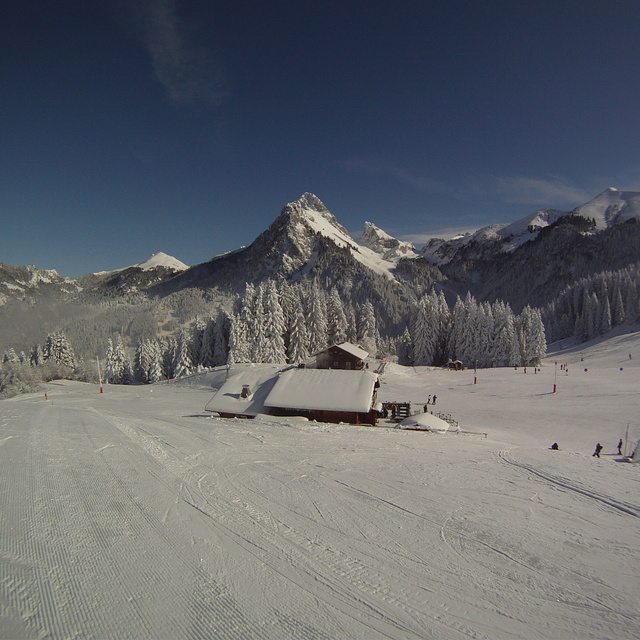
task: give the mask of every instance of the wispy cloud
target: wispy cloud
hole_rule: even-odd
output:
[[[568,181],[560,177],[543,178],[535,177],[516,176],[504,178],[493,178],[488,181],[488,191],[492,196],[509,203],[549,205],[581,204],[588,201],[595,195],[573,185]]]
[[[465,176],[445,182],[430,175],[422,175],[417,171],[404,168],[374,157],[364,156],[348,159],[342,163],[345,169],[357,173],[373,175],[383,175],[426,193],[447,195],[462,201],[500,201],[505,203],[535,206],[561,206],[569,204],[576,205],[586,202],[593,197],[597,191],[592,193],[574,185],[568,180],[560,176],[541,177],[531,176],[516,176],[500,177],[492,175],[483,175]]]
[[[213,59],[209,51],[189,41],[186,27],[178,17],[177,0],[136,0],[126,4],[138,37],[144,45],[150,57],[156,78],[164,86],[173,102],[184,105],[203,104],[213,106],[219,105],[228,94],[226,78],[219,62]]]
[[[407,184],[419,190],[427,192],[445,192],[448,190],[444,184],[428,176],[421,175],[378,158],[370,156],[359,156],[347,159],[341,162],[342,166],[349,171],[357,173],[373,175],[385,175],[395,179],[400,182]]]

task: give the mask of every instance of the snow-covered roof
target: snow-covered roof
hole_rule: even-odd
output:
[[[348,342],[345,342],[338,345],[333,345],[333,347],[338,348],[361,360],[363,360],[368,357],[369,353],[359,347]],[[329,349],[326,349],[318,353],[323,353]]]
[[[362,360],[368,357],[369,353],[359,347],[348,342],[344,342],[336,346],[346,352]]]
[[[273,375],[273,371],[257,371],[255,372],[244,372],[230,377],[207,404],[205,410],[219,413],[252,416],[265,412],[264,401],[279,377]],[[247,385],[251,393],[248,397],[242,398],[242,390]]]
[[[265,406],[292,409],[342,411],[367,413],[371,408],[373,394],[377,380],[377,376],[367,371],[356,371],[321,369],[291,369],[281,374],[265,401]]]
[[[414,427],[418,427],[426,430],[439,431],[443,432],[449,429],[449,423],[434,415],[429,413],[421,413],[404,419],[399,424],[399,428],[403,429]]]

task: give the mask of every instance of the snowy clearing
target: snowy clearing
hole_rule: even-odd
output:
[[[50,383],[45,392],[0,401],[1,544],[0,635],[5,638],[631,638],[640,637],[640,464],[626,463],[615,449],[619,438],[640,439],[640,333],[635,333],[551,355],[539,372],[508,369],[487,370],[459,372],[386,366],[379,400],[424,403],[436,393],[436,408],[458,421],[462,430],[485,435],[425,432],[296,421],[225,420],[204,412],[212,374],[178,384],[105,388],[73,382]],[[605,446],[601,459],[591,457],[597,440]],[[554,366],[569,363],[569,373]],[[557,441],[561,451],[548,450]]]

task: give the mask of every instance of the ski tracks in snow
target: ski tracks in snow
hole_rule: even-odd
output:
[[[580,519],[545,530],[546,517],[576,500],[589,500],[627,520],[637,519],[636,506],[515,460],[510,453],[495,453],[487,445],[474,445],[472,459],[435,452],[440,440],[410,433],[320,425],[272,425],[258,421],[207,420],[137,400],[126,405],[131,390],[118,389],[91,402],[69,384],[70,392],[54,404],[33,399],[0,405],[0,542],[0,623],[6,637],[95,637],[184,638],[277,637],[324,638],[530,637],[533,623],[539,637],[574,636],[577,628],[587,637],[631,637],[639,619],[607,575],[600,579],[592,565],[555,564],[545,544],[574,545],[562,558],[579,558],[587,537],[579,534]],[[549,506],[549,492],[539,488],[540,501],[530,502],[531,488],[521,472],[572,495]],[[564,532],[574,527],[574,537],[565,541]],[[467,486],[472,476],[478,487]]]
[[[629,503],[606,495],[587,487],[576,481],[538,469],[525,463],[517,461],[511,458],[508,451],[500,451],[498,455],[500,459],[506,463],[524,470],[533,475],[554,486],[577,493],[590,499],[598,502],[618,511],[636,518],[640,518],[640,505]]]

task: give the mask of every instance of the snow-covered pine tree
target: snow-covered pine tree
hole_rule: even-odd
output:
[[[105,380],[107,384],[112,383],[117,383],[116,380],[118,373],[116,370],[116,361],[114,355],[114,349],[113,342],[111,338],[109,338],[106,352],[105,357]]]
[[[373,305],[370,301],[366,301],[360,308],[358,328],[358,344],[366,351],[373,356],[377,356],[377,344],[378,340],[376,320]]]
[[[397,351],[398,363],[407,366],[414,366],[414,347],[408,327],[406,327],[397,345]]]
[[[200,355],[201,361],[200,363],[205,367],[210,368],[216,366],[215,349],[216,321],[213,317],[209,317],[202,336],[201,351]]]
[[[319,286],[318,281],[315,279],[312,285],[307,292],[307,328],[309,336],[309,353],[313,355],[327,348],[328,344],[327,309],[326,302],[323,290]]]
[[[353,306],[349,305],[345,310],[345,315],[347,319],[347,341],[353,344],[357,343],[357,331],[356,312]]]
[[[3,353],[3,363],[8,364],[14,364],[19,362],[19,359],[13,347],[12,347]]]
[[[30,364],[33,366],[41,366],[44,362],[44,356],[43,351],[41,345],[37,344],[33,348],[30,355]]]
[[[546,338],[544,326],[541,315],[540,309],[534,307],[532,311],[533,315],[531,326],[531,330],[529,350],[530,363],[535,366],[539,366],[546,355]]]
[[[65,335],[61,332],[48,335],[44,348],[44,357],[46,361],[72,369],[76,367],[76,359],[72,348]]]
[[[279,280],[277,283],[279,293],[280,301],[284,316],[285,332],[283,336],[285,347],[285,352],[288,353],[289,351],[290,329],[293,323],[295,314],[297,309],[297,300],[299,300],[298,286],[290,284],[284,280]]]
[[[344,306],[338,291],[335,287],[331,291],[327,304],[328,326],[328,344],[335,345],[341,344],[347,341],[348,324],[346,315],[344,310]]]
[[[158,382],[162,379],[163,375],[161,360],[162,354],[157,340],[149,340],[150,360],[148,371],[148,382],[152,384]]]
[[[612,317],[612,322],[613,326],[618,326],[622,324],[626,321],[626,313],[621,292],[621,287],[618,279],[612,293],[612,307],[611,311]]]
[[[494,358],[492,353],[493,341],[494,320],[490,304],[486,301],[477,306],[476,316],[475,345],[475,359],[479,367],[490,367],[493,363]]]
[[[147,341],[139,341],[135,351],[134,364],[134,380],[145,384],[149,382],[148,375],[148,365],[149,363],[147,346],[148,347]]]
[[[119,384],[129,384],[134,381],[133,370],[130,359],[126,353],[121,336],[119,334],[116,338],[116,342],[114,348],[114,355],[117,364],[116,367],[119,374]]]
[[[247,324],[244,305],[240,312],[231,316],[230,319],[231,320],[229,337],[229,349],[233,351],[232,357],[233,363],[246,363],[251,362],[251,345],[249,341],[249,328]],[[227,363],[230,361],[228,355]]]
[[[191,331],[190,349],[191,351],[191,361],[194,369],[203,364],[203,345],[204,333],[208,324],[197,316],[193,323]]]
[[[242,360],[237,360],[237,350],[236,345],[238,330],[238,326],[241,322],[238,315],[232,314],[229,317],[229,330],[228,345],[227,360],[226,364],[229,366],[233,366],[237,362],[242,362]]]
[[[290,335],[288,357],[289,364],[303,364],[309,355],[308,350],[308,346],[309,342],[306,324],[305,315],[301,304],[299,304],[297,313],[290,329]]]
[[[546,353],[546,341],[544,327],[542,322],[540,310],[527,305],[523,310],[518,319],[518,328],[522,366],[539,366]]]
[[[144,383],[154,383],[162,379],[161,355],[159,346],[156,340],[144,340],[139,342],[135,355],[134,366],[134,377],[136,381]]]
[[[246,326],[249,348],[249,362],[259,363],[263,361],[265,350],[265,324],[264,301],[265,292],[263,282],[254,291],[253,296],[245,296],[245,300],[243,308]]]
[[[468,364],[475,361],[475,338],[473,334],[474,329],[475,311],[476,306],[475,299],[468,293],[464,300],[458,297],[451,313],[451,326],[449,338],[449,358],[456,360],[460,360]]]
[[[173,368],[175,378],[183,377],[193,373],[194,367],[192,359],[192,350],[190,342],[191,342],[185,330],[184,329],[179,332]]]
[[[275,283],[272,279],[264,283],[263,294],[264,339],[261,362],[282,364],[286,363],[286,357],[284,341],[284,335],[286,330],[284,314],[280,303],[278,291]]]
[[[448,336],[450,329],[450,311],[443,291],[439,291],[437,298],[437,320],[438,318],[437,334],[435,346],[435,355],[434,364],[438,365],[442,365],[446,363],[448,359],[447,346],[448,340]]]
[[[514,315],[509,305],[501,301],[496,301],[492,307],[492,311],[494,320],[491,352],[492,356],[492,365],[501,367],[518,365],[520,361],[519,346],[516,329]]]
[[[229,334],[230,326],[229,318],[226,312],[220,311],[217,317],[215,325],[213,361],[215,366],[226,364],[227,360]]]
[[[160,357],[160,363],[162,371],[162,377],[165,379],[171,379],[175,377],[174,372],[174,364],[176,356],[177,346],[177,341],[175,337],[171,337],[167,338],[161,338],[158,342]]]
[[[604,297],[604,300],[600,304],[597,315],[597,335],[604,335],[610,331],[612,327],[612,318],[610,302],[608,297]]]
[[[414,364],[418,366],[433,365],[436,352],[436,341],[438,333],[438,306],[437,297],[432,293],[425,295],[419,300],[414,320],[411,341],[413,345],[413,356]]]

